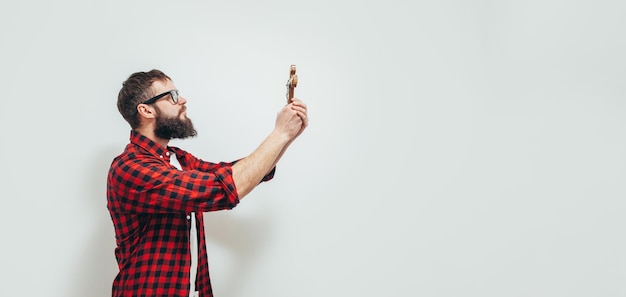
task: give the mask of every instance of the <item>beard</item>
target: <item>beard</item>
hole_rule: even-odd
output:
[[[181,109],[181,111],[177,117],[167,118],[162,115],[161,111],[157,108],[156,126],[154,132],[157,137],[164,139],[175,139],[173,138],[183,139],[195,136],[198,134],[194,127],[192,121],[188,118],[181,119],[180,116],[185,109]]]

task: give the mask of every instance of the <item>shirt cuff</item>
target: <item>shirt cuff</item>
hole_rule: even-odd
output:
[[[266,175],[263,177],[262,182],[265,182],[270,180],[273,179],[276,169],[276,166],[274,166],[270,172]]]
[[[232,174],[232,170],[231,166],[227,166],[219,169],[215,173],[218,180],[222,183],[226,196],[227,204],[228,204],[227,208],[230,209],[236,206],[239,202],[239,198]]]

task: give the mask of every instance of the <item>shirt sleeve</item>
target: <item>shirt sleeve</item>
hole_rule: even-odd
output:
[[[183,159],[183,164],[181,164],[183,167],[187,167],[205,172],[210,172],[225,167],[231,167],[240,160],[236,160],[231,162],[224,162],[214,163],[205,161],[190,154],[185,151],[178,148],[174,148],[176,153],[184,156]],[[275,166],[270,172],[263,177],[262,182],[268,181],[273,179],[276,170]]]
[[[232,163],[217,163],[203,169],[207,170],[194,169],[181,171],[159,160],[138,158],[128,158],[124,160],[118,160],[116,166],[112,166],[110,176],[111,189],[116,197],[117,203],[121,211],[129,213],[175,213],[196,211],[201,212],[213,211],[232,208],[240,203],[232,176]]]
[[[232,162],[212,163],[203,161],[198,159],[199,160],[199,164],[200,166],[198,170],[205,171],[210,171],[216,166],[220,167],[223,166],[233,167],[231,166],[238,162],[238,160]],[[276,170],[276,166],[272,168],[269,173],[264,176],[261,181],[262,182],[270,181],[274,176]]]

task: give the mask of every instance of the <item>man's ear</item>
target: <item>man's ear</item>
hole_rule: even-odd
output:
[[[145,104],[139,104],[137,107],[138,114],[143,117],[146,118],[155,118],[156,116],[156,112],[152,106]]]

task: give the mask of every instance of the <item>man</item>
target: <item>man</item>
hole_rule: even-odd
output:
[[[187,138],[197,135],[192,123],[186,115],[186,99],[180,96],[171,79],[159,70],[133,73],[123,84],[118,96],[117,106],[123,117],[131,125],[130,142],[123,152],[112,161],[107,180],[107,205],[114,226],[117,246],[115,252],[120,271],[113,283],[112,296],[174,296],[185,297],[192,296],[211,297],[212,293],[209,275],[202,213],[232,208],[261,182],[273,178],[276,163],[295,138],[299,136],[308,125],[307,106],[296,98],[278,112],[274,129],[253,153],[237,161],[214,163],[206,162],[179,148],[168,146],[169,140],[175,138]]]

